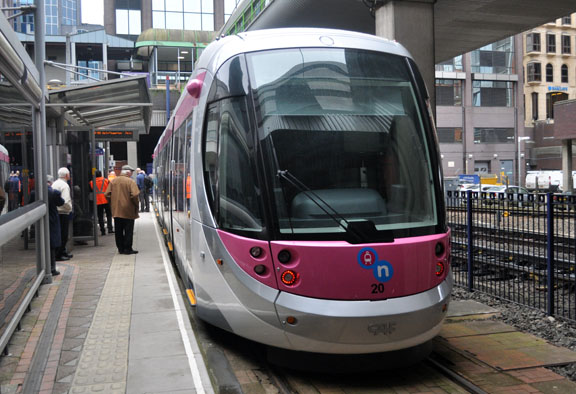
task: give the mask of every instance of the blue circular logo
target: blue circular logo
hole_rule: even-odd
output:
[[[385,260],[379,260],[377,252],[371,248],[363,248],[358,254],[357,258],[359,265],[363,268],[372,270],[374,277],[380,282],[387,282],[392,278],[394,271],[393,267],[391,263]]]

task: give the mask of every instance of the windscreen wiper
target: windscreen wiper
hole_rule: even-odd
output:
[[[277,176],[287,181],[305,195],[327,215],[335,222],[344,229],[348,236],[346,240],[352,244],[372,242],[393,242],[394,240],[391,231],[378,232],[373,221],[369,220],[357,221],[348,221],[337,211],[317,194],[287,170],[277,170]]]

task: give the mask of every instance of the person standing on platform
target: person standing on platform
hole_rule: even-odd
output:
[[[59,191],[64,202],[64,204],[58,208],[61,232],[61,243],[56,252],[56,261],[65,261],[70,259],[74,256],[67,252],[66,246],[69,235],[69,220],[73,207],[71,198],[70,187],[68,183],[70,179],[70,171],[65,167],[63,167],[58,170],[58,179],[52,184],[52,188]]]
[[[48,175],[47,181],[48,185],[48,204],[49,218],[50,240],[50,251],[51,273],[54,277],[61,273],[56,269],[56,251],[59,247],[61,243],[61,232],[59,218],[58,207],[63,206],[65,202],[59,191],[52,188],[52,184],[53,176]],[[33,190],[31,193],[35,193]]]
[[[109,184],[109,180],[103,177],[101,171],[97,170],[95,174],[96,176],[95,182],[96,184],[96,189],[94,189],[92,180],[89,182],[92,190],[96,192],[97,214],[100,230],[102,235],[106,234],[105,230],[104,219],[104,211],[106,214],[106,222],[109,234],[114,233],[112,221],[112,216],[110,206],[105,196],[105,193],[107,189]]]
[[[140,212],[149,212],[149,200],[148,196],[149,194],[147,190],[147,176],[144,170],[137,169],[138,175],[137,173],[136,182],[140,192]]]
[[[111,182],[106,190],[105,195],[110,203],[115,225],[115,237],[116,245],[120,254],[135,254],[139,252],[132,248],[134,224],[135,219],[139,218],[138,212],[139,198],[139,190],[137,184],[131,177],[134,170],[131,166],[125,164],[122,168],[121,175]]]

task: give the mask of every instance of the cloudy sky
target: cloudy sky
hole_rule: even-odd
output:
[[[82,8],[82,13],[81,17],[82,19],[82,23],[98,24],[103,25],[103,0],[82,0],[81,6]]]

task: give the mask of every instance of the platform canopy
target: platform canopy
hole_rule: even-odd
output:
[[[49,95],[49,102],[47,106],[52,114],[64,115],[71,126],[83,126],[96,129],[137,122],[138,128],[147,134],[150,128],[152,109],[151,97],[148,88],[148,75],[121,78],[51,91]]]

